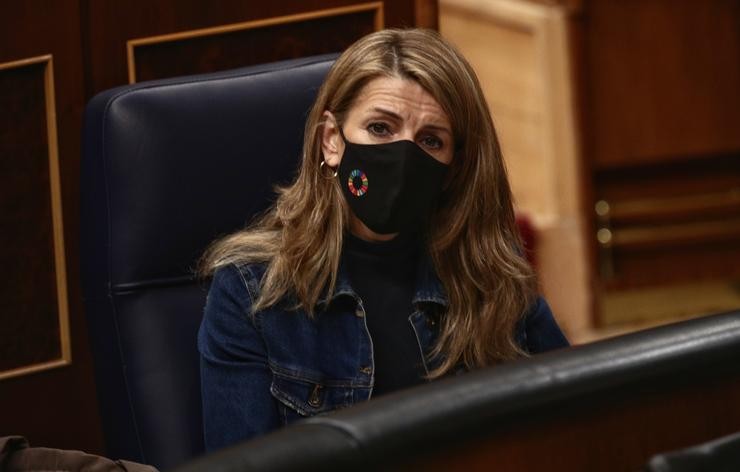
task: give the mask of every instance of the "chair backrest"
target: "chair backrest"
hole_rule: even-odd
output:
[[[305,117],[336,54],[244,68],[232,71],[137,84],[103,92],[92,99],[86,108],[81,185],[82,216],[81,245],[83,293],[96,371],[96,380],[108,455],[168,468],[186,460],[203,451],[199,366],[196,336],[208,287],[194,276],[195,263],[211,240],[243,226],[271,202],[274,184],[289,182],[300,159]]]

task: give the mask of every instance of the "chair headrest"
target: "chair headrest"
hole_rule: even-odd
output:
[[[274,185],[291,180],[300,159],[305,118],[320,85],[336,55],[326,55],[213,74],[137,84],[107,91],[95,97],[86,109],[85,157],[84,172],[94,173],[84,180],[83,221],[97,223],[107,221],[107,231],[83,229],[86,251],[96,247],[95,262],[107,264],[102,273],[109,274],[112,290],[129,290],[141,284],[168,283],[190,275],[193,263],[211,240],[243,226],[270,203]]]

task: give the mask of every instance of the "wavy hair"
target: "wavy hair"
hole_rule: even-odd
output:
[[[441,355],[444,362],[428,376],[439,377],[461,363],[470,369],[525,355],[514,339],[516,325],[534,299],[536,284],[532,271],[525,259],[515,221],[511,193],[496,131],[474,70],[457,50],[435,32],[421,29],[387,29],[365,36],[347,49],[333,65],[320,89],[305,126],[302,164],[293,183],[279,189],[276,204],[252,225],[213,244],[202,258],[201,272],[207,276],[226,264],[267,263],[259,295],[253,306],[254,312],[274,305],[288,295],[313,317],[318,300],[334,292],[342,248],[343,234],[349,223],[349,210],[336,179],[327,179],[320,168],[323,157],[321,148],[322,116],[325,110],[331,111],[341,127],[361,88],[376,77],[399,77],[417,82],[434,97],[450,119],[457,148],[440,201],[431,219],[426,245],[435,270],[447,293],[449,304],[440,321],[440,334],[432,355]]]

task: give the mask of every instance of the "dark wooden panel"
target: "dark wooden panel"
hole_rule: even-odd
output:
[[[600,268],[605,286],[611,289],[696,281],[740,276],[740,160],[740,155],[729,154],[676,161],[664,164],[638,165],[596,172],[594,182],[602,214],[596,217],[597,229],[608,230],[607,239],[601,241]]]
[[[698,2],[691,0],[647,0],[636,2],[593,0],[586,3],[586,68],[588,76],[588,93],[591,120],[586,124],[592,141],[588,157],[598,169],[645,162],[668,162],[688,156],[740,151],[740,86],[740,2],[729,0]]]
[[[620,168],[594,172],[593,178],[596,189],[595,195],[597,199],[620,200],[639,198],[650,198],[673,197],[714,192],[740,187],[740,152],[728,154],[699,156],[686,159],[675,159],[669,164],[664,163],[635,165],[625,165]]]
[[[88,67],[86,71],[87,97],[95,93],[128,82],[126,43],[131,40],[298,14],[303,14],[322,10],[360,5],[374,2],[343,0],[286,0],[279,2],[264,2],[257,4],[240,0],[222,0],[217,3],[194,0],[187,1],[167,0],[94,1],[82,0],[83,45],[89,56]],[[336,51],[366,30],[366,20],[350,19],[345,23],[314,27],[296,24],[296,30],[285,28],[272,30],[277,34],[263,33],[253,51],[244,51],[244,46],[230,45],[231,50],[257,60],[273,61],[311,52]],[[420,22],[427,27],[436,25],[437,2],[433,0],[412,0],[398,1],[382,0],[385,27],[415,26]],[[212,43],[207,45],[201,41],[199,47],[203,53],[214,54],[212,58],[203,58],[197,67],[184,66],[187,61],[177,58],[167,60],[188,71],[202,71],[211,66],[218,67],[244,64],[230,52],[217,52]],[[300,39],[301,43],[285,44],[291,36]],[[150,63],[153,61],[140,58],[143,62]],[[275,44],[285,45],[276,49]],[[340,34],[352,36],[340,38]],[[338,43],[331,45],[333,38]]]
[[[648,250],[637,248],[633,250],[614,248],[614,278],[605,279],[604,287],[612,290],[661,285],[668,285],[672,283],[690,283],[740,277],[740,249],[734,241],[721,240],[708,244],[704,241],[692,243],[688,241],[672,247],[659,247]],[[707,302],[711,305],[711,299]]]
[[[221,27],[204,35],[172,40],[163,38],[150,44],[133,45],[132,49],[137,81],[222,70],[272,61],[341,51],[357,39],[375,30],[382,12],[377,9],[344,13],[302,20],[289,17],[277,24],[271,25],[248,24],[236,31],[222,32]]]
[[[438,30],[439,26],[439,14],[438,5],[436,0],[415,0],[414,4],[415,12],[415,26],[429,29]]]
[[[56,286],[54,246],[49,167],[50,151],[47,137],[45,79],[46,62],[17,67],[0,69],[0,143],[0,265],[5,268],[6,279],[0,287],[0,323],[3,327],[0,337],[0,372],[50,361],[58,360],[62,357]]]
[[[480,433],[481,439],[445,452],[431,450],[423,452],[424,460],[401,466],[398,470],[446,471],[451,470],[480,471],[579,471],[620,472],[641,470],[651,456],[658,453],[684,448],[737,432],[740,427],[740,403],[735,400],[740,393],[740,381],[736,373],[704,379],[665,379],[665,388],[635,388],[613,390],[603,395],[574,399],[556,410],[533,411],[499,424],[493,424]]]
[[[0,404],[13,406],[3,410],[0,434],[20,434],[27,436],[34,445],[84,450],[95,453],[103,452],[85,319],[81,307],[78,259],[80,131],[84,104],[83,61],[81,50],[79,0],[56,0],[52,2],[37,0],[4,2],[0,16],[0,64],[48,54],[53,55],[56,115],[64,224],[72,361],[71,365],[16,378],[0,380]],[[35,147],[37,143],[27,143],[24,138],[18,145]],[[34,186],[25,190],[30,195],[37,191]],[[39,247],[39,254],[47,253],[49,248]],[[21,141],[23,135],[12,135]],[[39,297],[37,303],[49,297]]]
[[[581,139],[584,207],[595,293],[639,287],[688,283],[709,279],[728,280],[738,276],[737,262],[740,251],[740,214],[736,195],[740,188],[740,87],[740,3],[734,0],[699,2],[688,0],[647,0],[636,2],[586,0],[570,19]],[[612,213],[601,217],[595,214],[594,205],[601,200],[608,202]],[[610,229],[607,244],[598,243],[597,230]],[[594,298],[598,314],[598,296]]]

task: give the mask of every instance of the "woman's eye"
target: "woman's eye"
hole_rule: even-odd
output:
[[[442,148],[443,144],[442,140],[434,136],[426,136],[420,141],[424,146],[431,149],[437,150]]]
[[[390,134],[388,126],[384,123],[377,122],[369,124],[367,128],[370,133],[377,136],[386,136]]]

